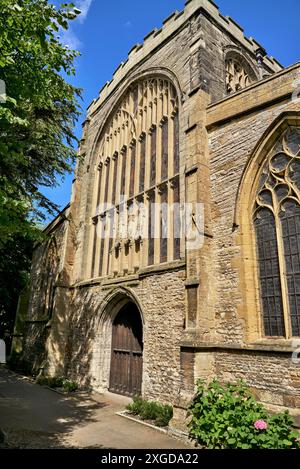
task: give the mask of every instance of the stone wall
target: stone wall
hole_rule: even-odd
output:
[[[52,357],[52,374],[57,374],[61,362],[65,363],[64,373],[84,387],[91,387],[101,392],[108,389],[110,364],[112,323],[116,313],[120,308],[124,300],[133,299],[140,309],[143,321],[144,346],[143,361],[143,393],[145,397],[168,402],[174,400],[180,388],[180,345],[184,322],[185,310],[184,269],[180,267],[171,272],[159,273],[154,273],[150,276],[130,278],[127,282],[120,282],[120,286],[98,285],[80,286],[73,291],[67,314],[68,320],[64,323],[60,323],[61,337],[55,336],[56,347]]]
[[[55,309],[57,283],[63,271],[65,246],[66,234],[68,226],[65,220],[66,212],[61,214],[53,224],[54,226],[49,225],[48,231],[45,231],[45,241],[37,246],[33,254],[28,311],[24,327],[23,354],[24,361],[34,370],[37,371],[41,368],[47,367],[48,356],[47,355],[46,344],[49,336],[51,323]]]
[[[73,206],[72,214],[76,211],[74,218],[77,227],[74,268],[72,281],[76,283],[87,278],[86,264],[91,250],[89,243],[92,226],[92,208],[93,188],[95,183],[98,163],[97,142],[104,124],[130,84],[141,77],[154,75],[165,76],[171,80],[177,88],[180,104],[179,108],[180,118],[180,174],[184,174],[190,150],[187,145],[185,132],[192,124],[193,119],[190,103],[193,99],[188,97],[200,89],[209,94],[209,99],[213,102],[227,96],[225,81],[225,59],[227,50],[236,50],[247,58],[258,77],[259,73],[254,53],[241,44],[241,39],[239,35],[230,34],[226,29],[212,19],[207,12],[200,8],[172,35],[166,39],[162,38],[156,49],[150,54],[146,54],[143,60],[134,64],[113,92],[100,99],[101,105],[93,106],[88,110],[88,115],[84,130],[84,136],[80,151],[87,155],[77,170],[74,191],[78,200]],[[263,65],[265,72],[273,73],[267,65]]]
[[[263,401],[293,407],[299,406],[299,370],[291,362],[291,344],[280,349],[280,344],[253,343],[259,331],[248,324],[252,313],[245,302],[254,276],[244,274],[241,227],[237,213],[237,202],[244,172],[255,149],[267,130],[283,112],[299,110],[299,105],[292,102],[293,83],[299,74],[299,65],[280,73],[281,67],[270,59],[265,59],[259,70],[254,53],[260,44],[245,38],[241,29],[230,19],[222,16],[211,0],[186,1],[186,12],[173,14],[164,24],[162,30],[150,33],[141,47],[134,47],[127,62],[118,68],[111,83],[106,86],[100,96],[89,108],[79,152],[86,155],[78,163],[68,220],[50,227],[49,235],[54,243],[46,242],[36,249],[33,261],[31,295],[24,355],[37,368],[44,366],[51,375],[65,375],[78,382],[80,386],[103,391],[108,389],[111,352],[112,322],[124,301],[133,301],[139,308],[144,326],[143,397],[175,403],[182,411],[191,395],[194,381],[199,377],[210,379],[215,376],[223,380],[245,379]],[[182,241],[180,261],[161,267],[139,269],[137,273],[113,277],[90,279],[87,270],[88,260],[91,255],[92,201],[99,154],[97,143],[103,127],[129,86],[137,80],[152,75],[165,77],[175,85],[179,99],[180,135],[180,171],[181,201],[205,205],[204,247],[187,251]],[[229,50],[243,55],[257,76],[278,71],[275,75],[227,97],[225,82],[225,57]],[[55,280],[53,303],[49,302],[49,279]],[[176,419],[178,427],[183,423],[182,415]],[[47,263],[50,253],[54,262]]]
[[[246,170],[259,147],[271,131],[280,117],[299,112],[299,103],[291,99],[296,77],[300,68],[296,66],[273,78],[259,84],[230,100],[224,100],[208,109],[211,180],[211,219],[213,236],[211,258],[211,266],[214,280],[209,287],[213,295],[217,300],[214,305],[215,328],[214,343],[226,347],[226,352],[216,348],[211,351],[214,357],[214,374],[225,382],[243,379],[250,385],[259,399],[269,405],[271,404],[294,408],[299,406],[300,393],[299,389],[300,367],[292,362],[292,341],[281,339],[277,340],[264,338],[262,333],[255,324],[255,318],[259,314],[256,306],[256,298],[259,294],[255,286],[255,271],[246,271],[243,245],[250,243],[241,220],[249,215],[249,200],[244,206],[239,202]],[[201,375],[201,368],[195,366],[195,379]],[[199,356],[205,352],[197,351]],[[256,107],[259,102],[262,108]]]

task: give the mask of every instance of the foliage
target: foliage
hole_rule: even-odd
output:
[[[13,240],[9,240],[3,248],[0,247],[0,339],[5,339],[8,353],[9,353],[14,325],[16,312],[18,303],[18,299],[20,292],[27,287],[29,280],[29,272],[32,254],[33,244],[33,239],[29,236],[15,235]]]
[[[15,225],[15,221],[30,211],[36,216],[43,219],[43,208],[53,212],[56,207],[39,192],[39,186],[52,186],[56,184],[57,175],[62,175],[71,168],[70,164],[77,155],[71,144],[76,141],[73,131],[75,121],[78,115],[78,106],[77,97],[81,92],[65,80],[62,74],[69,75],[74,74],[74,60],[78,54],[60,42],[57,32],[61,29],[67,29],[69,20],[75,19],[79,11],[71,4],[64,4],[58,10],[46,0],[1,0],[0,17],[0,47],[1,51],[0,66],[0,79],[6,83],[6,103],[0,104],[0,142],[1,164],[0,189],[0,242],[2,243],[14,233],[26,232],[28,228],[27,224]]]
[[[69,393],[72,392],[76,391],[78,387],[76,383],[74,381],[67,379],[63,379],[62,384],[62,388],[63,386],[64,391],[69,392]]]
[[[245,449],[277,449],[300,448],[298,440],[299,435],[292,430],[292,420],[287,412],[269,416],[263,405],[257,402],[244,382],[240,381],[236,384],[229,384],[221,385],[216,379],[207,385],[202,380],[198,381],[196,394],[188,412],[191,417],[189,425],[189,433],[191,438],[197,441],[199,445],[209,448],[222,449],[234,448]]]
[[[6,85],[6,101],[1,95],[0,106],[0,282],[1,287],[0,330],[9,329],[11,335],[18,295],[26,283],[33,242],[40,239],[39,223],[44,221],[46,213],[56,214],[58,208],[41,193],[40,186],[56,186],[57,176],[62,176],[71,169],[76,153],[77,140],[74,135],[74,125],[79,113],[78,99],[81,91],[68,82],[70,76],[74,74],[74,61],[79,54],[62,43],[58,36],[80,12],[72,3],[66,3],[57,8],[46,0],[1,0],[0,13],[0,81]]]
[[[143,399],[139,396],[135,396],[132,403],[128,405],[126,409],[133,415],[137,415],[143,420],[149,420],[154,421],[155,425],[162,427],[167,426],[173,415],[173,410],[172,406],[168,405],[164,405],[154,401],[148,401]]]
[[[63,379],[62,377],[53,377],[45,376],[41,375],[43,376],[39,376],[36,381],[37,383],[38,384],[42,386],[47,386],[51,388],[58,388],[62,387]]]
[[[47,386],[53,389],[60,388],[67,392],[72,392],[76,391],[78,387],[76,383],[73,381],[63,377],[59,377],[39,376],[36,381],[38,385]]]

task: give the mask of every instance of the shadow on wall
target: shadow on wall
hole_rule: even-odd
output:
[[[25,370],[31,366],[33,374],[40,374],[68,378],[76,382],[80,389],[91,389],[91,378],[90,372],[95,336],[95,322],[98,318],[98,310],[99,306],[93,295],[88,292],[79,295],[74,291],[58,287],[55,292],[54,305],[51,319],[46,323],[29,323],[25,335],[24,355]]]
[[[92,383],[91,366],[93,355],[94,344],[96,333],[96,323],[98,320],[99,303],[95,299],[93,293],[87,291],[77,296],[75,292],[70,305],[70,309],[71,313],[69,318],[68,331],[65,350],[65,355],[64,359],[66,376],[77,382],[81,388],[90,388]]]

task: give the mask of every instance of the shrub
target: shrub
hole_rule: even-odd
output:
[[[140,396],[134,396],[133,398],[133,402],[126,407],[126,408],[130,413],[134,415],[138,415],[141,413],[144,401]]]
[[[168,405],[164,405],[154,401],[150,401],[144,400],[139,396],[135,396],[133,399],[133,403],[128,405],[126,409],[133,415],[138,415],[143,420],[149,420],[153,421],[158,426],[163,427],[168,425],[173,415],[173,410],[172,406]]]
[[[44,385],[49,387],[53,389],[58,388],[63,388],[64,391],[68,392],[72,392],[76,391],[78,386],[75,382],[65,378],[61,377],[49,377],[41,376],[36,380],[37,384]]]
[[[188,426],[190,437],[195,440],[201,445],[211,449],[226,449],[230,448],[249,449],[283,449],[300,448],[299,434],[292,430],[292,420],[287,412],[269,416],[263,405],[257,402],[244,382],[240,381],[236,384],[229,384],[221,385],[216,379],[207,385],[201,379],[197,384],[197,392],[187,413],[192,417]]]
[[[173,407],[170,405],[163,405],[165,406],[161,406],[161,408],[156,419],[155,424],[160,427],[163,427],[168,426],[169,423],[173,416]]]
[[[68,392],[72,392],[76,391],[78,387],[76,383],[74,381],[67,379],[63,379],[62,384],[63,389]]]

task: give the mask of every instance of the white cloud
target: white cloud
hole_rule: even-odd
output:
[[[72,27],[72,21],[69,25],[69,29],[60,31],[61,42],[67,46],[72,49],[80,50],[83,45],[82,43],[75,33]],[[79,21],[82,25],[86,19],[93,0],[78,0],[74,2],[77,8],[81,10],[81,14],[77,17],[75,21]]]
[[[93,0],[78,0],[76,3],[76,7],[80,9],[81,11],[81,13],[78,18],[79,22],[82,23],[84,22],[87,16]]]
[[[70,49],[74,49],[78,50],[82,47],[82,43],[71,28],[70,28],[67,30],[60,31],[60,36],[61,40],[64,45],[69,47]]]

